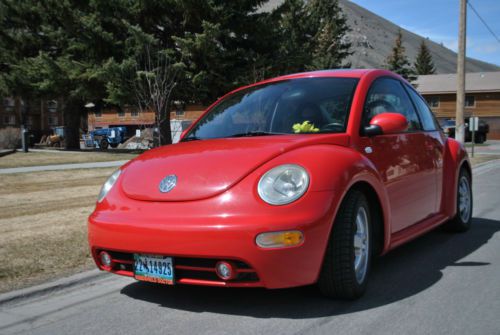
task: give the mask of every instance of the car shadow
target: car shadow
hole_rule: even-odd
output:
[[[500,221],[479,218],[475,218],[472,227],[466,234],[451,234],[438,229],[375,260],[367,292],[365,296],[355,301],[340,301],[323,298],[315,286],[278,290],[200,287],[194,286],[177,286],[173,287],[142,282],[135,282],[123,288],[121,293],[132,298],[170,308],[193,312],[207,312],[263,318],[280,318],[303,319],[338,315],[371,309],[410,297],[431,287],[442,278],[444,269],[448,267],[480,267],[491,264],[477,259],[460,261],[488,242],[495,232],[500,231]]]

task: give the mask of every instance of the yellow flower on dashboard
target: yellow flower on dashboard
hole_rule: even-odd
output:
[[[319,128],[316,128],[313,123],[312,125],[309,121],[305,120],[302,124],[298,123],[294,124],[292,127],[295,133],[302,133],[319,132]]]

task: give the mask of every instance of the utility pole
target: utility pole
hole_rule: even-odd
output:
[[[464,110],[465,104],[465,71],[466,49],[466,20],[467,0],[460,0],[459,36],[458,56],[457,63],[457,84],[456,107],[456,122],[455,139],[461,143],[465,142]]]

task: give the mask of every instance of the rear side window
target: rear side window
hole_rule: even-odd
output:
[[[407,86],[407,90],[410,96],[416,107],[422,123],[424,131],[433,131],[437,129],[437,127],[434,116],[433,116],[432,112],[422,97],[418,94],[411,88]]]
[[[372,85],[368,92],[364,107],[363,124],[364,126],[368,126],[371,119],[376,115],[387,112],[399,113],[406,117],[409,123],[408,131],[417,131],[422,129],[418,116],[407,94],[399,81],[391,78],[378,78]]]

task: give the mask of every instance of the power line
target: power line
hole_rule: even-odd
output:
[[[495,33],[481,16],[478,12],[472,5],[470,1],[467,1],[468,4],[472,10],[477,16],[480,20],[485,26],[497,41],[500,43],[500,39]]]

